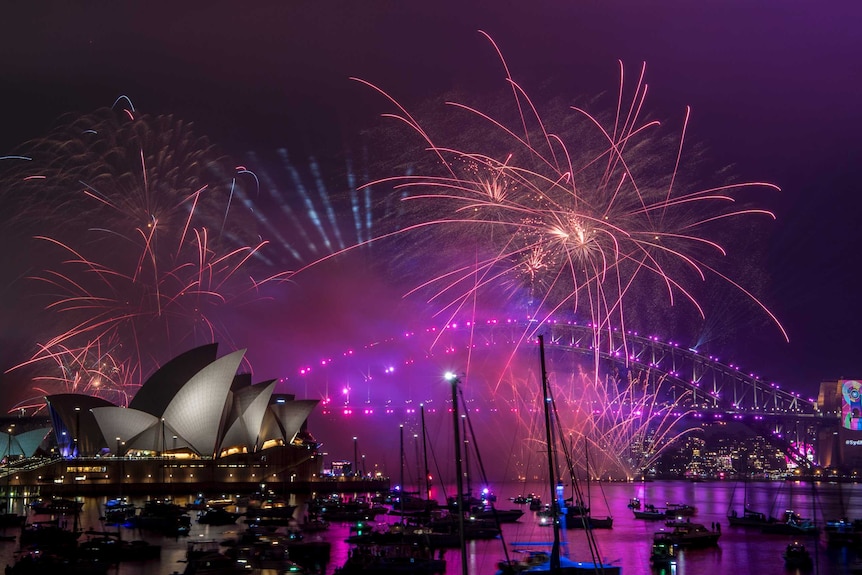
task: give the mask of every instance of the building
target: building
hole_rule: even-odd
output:
[[[13,485],[41,487],[41,491],[63,491],[72,486],[80,493],[123,483],[125,488],[152,491],[157,484],[204,483],[212,486],[243,484],[252,487],[263,482],[313,481],[319,478],[323,462],[317,455],[318,444],[306,429],[306,422],[319,400],[298,400],[290,394],[274,394],[276,380],[252,384],[251,374],[236,374],[245,353],[242,349],[217,358],[217,344],[210,344],[189,350],[165,364],[146,381],[127,407],[116,406],[101,398],[78,394],[59,394],[46,397],[51,427],[16,435],[7,432],[0,440],[5,441],[8,453],[30,457],[39,443],[48,436],[55,458],[46,458],[43,465],[14,471]]]

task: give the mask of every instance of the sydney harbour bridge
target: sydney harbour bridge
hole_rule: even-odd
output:
[[[596,330],[591,325],[568,322],[549,322],[533,325],[527,321],[494,321],[451,324],[442,330],[430,329],[423,333],[410,332],[403,334],[404,339],[416,340],[433,338],[443,355],[455,352],[454,340],[465,341],[469,332],[469,346],[474,349],[528,347],[536,342],[536,335],[542,334],[546,347],[556,354],[583,355],[605,372],[615,371],[638,372],[643,383],[662,395],[659,401],[673,402],[688,414],[681,420],[692,427],[717,421],[738,422],[765,438],[801,466],[811,465],[805,456],[806,451],[817,453],[817,439],[823,431],[838,427],[837,414],[822,412],[814,399],[803,396],[718,359],[653,336],[645,336],[632,332],[620,333],[613,330]],[[362,362],[362,382],[342,383],[348,380],[329,372],[328,409],[355,408],[397,410],[399,401],[383,399],[379,391],[380,381],[398,370],[397,362],[379,350],[400,347],[404,343],[395,338],[368,346]],[[423,399],[416,390],[402,389],[400,396],[406,391],[411,397],[407,401],[415,407]],[[354,358],[364,354],[360,352],[350,352]],[[317,375],[330,369],[316,369]],[[411,363],[415,359],[409,358],[400,363]],[[371,380],[366,391],[362,386]]]

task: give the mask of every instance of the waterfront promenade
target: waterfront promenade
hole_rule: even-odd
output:
[[[261,453],[232,455],[217,459],[181,459],[170,457],[95,457],[68,459],[41,459],[21,460],[11,467],[0,468],[0,490],[5,494],[8,488],[13,497],[70,496],[115,496],[119,491],[126,495],[159,496],[201,492],[217,492],[252,493],[260,490],[264,484],[277,491],[302,495],[317,493],[386,491],[390,487],[388,478],[364,478],[323,476],[320,457],[313,451],[289,447],[269,449]]]

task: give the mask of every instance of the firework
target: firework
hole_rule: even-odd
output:
[[[286,273],[251,274],[266,242],[257,240],[252,218],[242,206],[248,187],[256,185],[254,175],[242,166],[230,167],[203,138],[196,137],[189,126],[170,117],[140,116],[132,109],[104,110],[66,124],[44,139],[34,143],[5,191],[11,202],[21,207],[16,223],[29,229],[45,230],[35,236],[55,262],[31,277],[41,285],[56,331],[48,334],[30,359],[12,369],[30,365],[55,365],[51,375],[41,375],[36,384],[38,391],[62,390],[92,393],[124,404],[138,384],[164,360],[193,345],[212,341],[233,342],[219,314],[258,299],[260,285],[285,277]]]
[[[415,131],[437,168],[373,182],[392,184],[409,207],[401,233],[417,234],[417,245],[432,246],[434,253],[423,257],[423,271],[442,265],[437,273],[420,281],[412,293],[422,293],[448,321],[472,314],[480,301],[491,301],[501,292],[520,295],[519,309],[536,321],[524,338],[533,336],[549,317],[564,315],[595,326],[595,352],[617,345],[601,334],[625,334],[632,318],[663,301],[671,307],[683,300],[703,318],[706,314],[697,293],[707,280],[727,282],[763,311],[786,339],[786,333],[772,313],[754,295],[722,269],[728,253],[720,240],[736,222],[753,218],[775,219],[769,211],[748,205],[752,192],[779,189],[765,182],[722,183],[697,187],[689,182],[684,147],[689,111],[676,140],[671,145],[658,121],[643,120],[647,88],[643,67],[628,96],[621,63],[616,111],[606,121],[583,107],[571,106],[557,127],[546,120],[521,86],[513,79],[494,41],[514,104],[495,115],[459,102],[447,102],[450,109],[446,119],[457,131],[445,144],[385,91],[360,79],[395,104],[398,112],[386,115]]]

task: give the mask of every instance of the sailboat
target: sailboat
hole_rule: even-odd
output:
[[[733,506],[736,487],[734,487],[734,493],[731,494],[731,500],[727,514],[727,518],[729,525],[736,527],[750,527],[761,528],[775,520],[770,518],[764,513],[754,510],[749,506],[748,495],[748,472],[745,473],[743,487],[743,510],[741,515]]]
[[[551,410],[553,402],[549,389],[545,363],[544,342],[543,336],[539,335],[541,370],[547,448],[546,452],[551,493],[557,493],[557,505],[551,504],[552,515],[553,541],[550,553],[546,551],[529,551],[526,559],[501,561],[498,565],[497,575],[543,574],[547,573],[557,575],[583,575],[590,574],[621,575],[621,567],[607,563],[594,561],[574,561],[562,555],[561,550],[563,546],[561,532],[565,522],[565,501],[562,488],[556,480],[557,474],[555,441]],[[594,559],[598,556],[598,549],[590,529],[585,530],[590,549]],[[512,543],[524,547],[530,544]]]
[[[592,512],[591,476],[589,461],[589,452],[587,444],[585,439],[584,445],[585,463],[587,478],[587,505],[580,504],[567,508],[567,527],[571,529],[583,528],[588,529],[612,529],[613,525],[613,518],[609,515],[602,517],[593,516]]]

